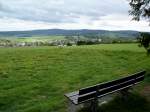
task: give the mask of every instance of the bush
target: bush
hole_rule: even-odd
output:
[[[113,100],[106,104],[103,104],[100,108],[99,106],[98,112],[149,112],[150,108],[150,102],[149,102],[143,97],[137,94],[131,94],[126,98],[128,99],[123,99],[123,97],[119,96],[115,97]],[[90,112],[89,110],[91,109],[87,108],[84,108],[78,111],[81,112]]]

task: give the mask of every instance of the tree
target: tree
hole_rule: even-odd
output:
[[[137,20],[138,21],[142,19],[140,18],[144,18],[150,22],[150,0],[130,0],[130,3],[129,3],[131,7],[131,11],[130,9],[129,14],[133,16],[133,20]]]
[[[141,33],[140,37],[138,39],[140,43],[140,46],[143,46],[147,51],[148,56],[150,53],[150,33]]]
[[[133,16],[133,20],[140,21],[141,19],[142,18],[147,19],[150,24],[150,0],[130,0],[130,3],[129,3],[131,7],[131,11],[130,9],[129,14]],[[150,33],[141,33],[140,37],[138,39],[140,43],[140,46],[143,46],[147,51],[148,56],[150,53]]]

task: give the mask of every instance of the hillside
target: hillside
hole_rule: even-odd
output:
[[[149,70],[150,62],[150,58],[146,56],[144,48],[139,48],[137,44],[100,44],[102,45],[86,46],[66,47],[62,48],[56,47],[35,47],[13,48],[0,48],[0,86],[0,112],[66,112],[67,106],[67,101],[63,94],[77,90],[81,88],[102,82],[109,81],[143,69]],[[117,107],[113,110],[112,108],[107,108],[107,110],[112,110],[108,112],[148,112],[150,110],[146,108],[149,104],[142,103],[138,100],[129,100],[123,108],[120,103],[116,102],[116,106],[113,105],[112,107]],[[150,78],[148,76],[143,84],[139,84],[139,86],[134,88],[138,93],[141,92],[140,88],[144,88],[144,85],[149,85]],[[131,105],[130,101],[131,102],[136,105]],[[124,108],[127,110],[125,111]],[[135,98],[138,99],[138,97]]]
[[[48,29],[46,30],[41,30],[25,31],[10,31],[0,32],[0,37],[25,37],[40,36],[44,36],[57,35],[61,35],[65,36],[70,35],[70,36],[81,35],[96,35],[104,37],[117,37],[121,38],[119,37],[124,38],[134,38],[138,36],[139,34],[139,32],[135,31],[115,31],[99,30],[90,30],[86,29],[80,30],[72,30],[56,29]]]

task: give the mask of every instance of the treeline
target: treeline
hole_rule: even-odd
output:
[[[137,43],[138,42],[136,37],[132,38],[134,37],[129,38],[125,37],[109,37],[94,35],[87,35],[81,36],[77,35],[79,36],[67,36],[65,37],[66,39],[76,41],[77,45],[86,45],[101,44],[105,44],[120,43]]]

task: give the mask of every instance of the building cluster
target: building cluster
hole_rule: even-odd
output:
[[[8,40],[3,40],[5,39],[1,40],[0,41],[0,47],[18,47],[33,46],[69,46],[82,45],[95,44],[101,42],[100,38],[99,40],[94,39],[86,40],[66,40],[68,39],[61,40],[55,40],[41,41],[27,42],[22,42],[22,41],[20,42]]]

